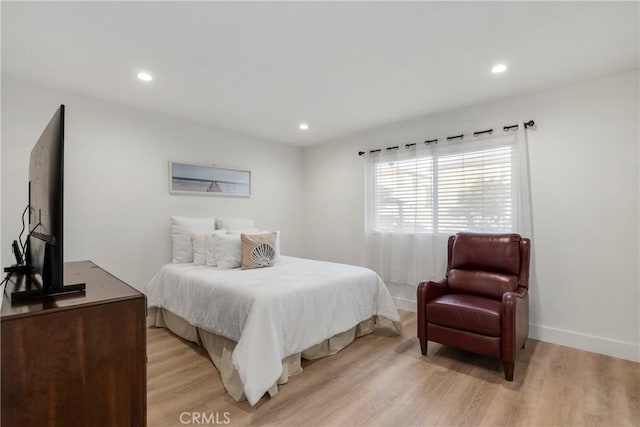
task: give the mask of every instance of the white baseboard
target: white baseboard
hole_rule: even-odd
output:
[[[556,328],[534,324],[529,324],[529,338],[570,347],[615,357],[636,362],[640,362],[640,345],[636,344],[602,337]],[[396,307],[401,310],[416,312],[416,301],[404,298],[397,297],[393,297]]]
[[[530,324],[529,329],[529,337],[538,340],[566,346],[597,353],[637,362],[640,362],[640,345],[632,343],[597,336],[556,328],[534,324]]]

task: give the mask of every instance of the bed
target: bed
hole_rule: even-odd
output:
[[[220,373],[227,392],[236,400],[246,398],[251,405],[255,405],[265,393],[275,396],[279,385],[287,382],[289,376],[301,372],[300,358],[312,359],[335,353],[358,337],[372,332],[380,316],[390,320],[400,335],[401,331],[400,317],[386,286],[376,273],[366,268],[334,263],[282,256],[273,267],[248,270],[234,269],[225,270],[186,263],[164,265],[147,286],[147,295],[152,325],[167,328],[183,338],[203,345]]]

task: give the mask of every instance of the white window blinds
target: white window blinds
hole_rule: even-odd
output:
[[[458,143],[455,148],[417,152],[410,158],[404,154],[402,158],[379,157],[372,164],[370,200],[367,204],[369,231],[399,233],[444,233],[449,234],[461,231],[496,232],[513,231],[513,170],[514,152],[512,142],[499,141],[490,144]]]
[[[375,185],[375,230],[383,232],[405,232],[409,233],[422,232],[430,232],[434,229],[433,200],[433,160],[430,156],[407,160],[375,163]]]
[[[461,231],[503,232],[512,230],[512,146],[438,157],[437,186],[437,232],[450,233]]]

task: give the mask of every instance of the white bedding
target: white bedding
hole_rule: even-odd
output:
[[[400,316],[385,285],[375,272],[361,267],[282,256],[280,261],[273,267],[249,270],[220,270],[212,267],[189,264],[166,264],[153,278],[147,288],[148,306],[166,308],[195,326],[236,341],[237,345],[233,353],[233,361],[242,381],[247,399],[252,406],[281,376],[282,360],[289,355],[300,352],[326,339],[351,328],[374,315],[380,315],[395,322],[396,328],[400,328]]]

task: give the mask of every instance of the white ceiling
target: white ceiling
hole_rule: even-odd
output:
[[[474,2],[236,3],[228,2],[204,3],[152,2],[132,3],[14,3],[2,2],[2,72],[19,78],[238,131],[268,139],[304,146],[333,140],[374,127],[463,106],[564,85],[639,67],[639,6],[637,2],[546,3],[500,2],[494,3]],[[155,76],[151,84],[142,84],[134,76],[142,68]],[[510,67],[503,75],[491,75],[490,67],[501,61]],[[311,126],[305,133],[297,128],[303,120]]]

